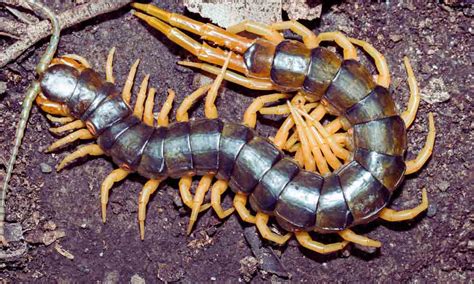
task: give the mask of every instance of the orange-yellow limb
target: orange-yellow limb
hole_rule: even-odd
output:
[[[75,54],[66,54],[61,56],[61,57],[64,58],[72,59],[80,63],[83,67],[87,68],[91,68],[91,64],[87,61],[87,59],[79,55]]]
[[[391,222],[396,222],[410,220],[414,218],[427,209],[429,204],[428,201],[427,193],[426,189],[422,189],[422,202],[417,206],[411,209],[409,209],[398,211],[389,208],[385,208],[381,210],[379,217],[384,220]]]
[[[72,153],[66,156],[60,163],[56,168],[58,172],[59,171],[60,171],[66,166],[73,161],[79,158],[84,157],[88,155],[95,156],[99,156],[104,154],[103,150],[96,144],[90,144],[92,145],[88,145],[81,147]]]
[[[209,90],[205,100],[205,114],[206,118],[210,119],[214,119],[218,117],[218,113],[217,108],[215,104],[215,101],[218,95],[218,90],[224,78],[226,70],[227,70],[232,54],[230,51],[221,69],[221,72],[218,74]]]
[[[303,152],[304,166],[306,170],[311,171],[316,171],[316,164],[314,158],[311,153],[311,150],[307,134],[305,134],[309,132],[307,125],[299,114],[289,101],[288,103],[294,122],[295,120],[298,136],[301,142],[301,148]]]
[[[133,112],[133,114],[141,120],[143,115],[144,109],[144,103],[146,98],[148,85],[150,75],[148,73],[144,78],[140,86],[139,92],[138,93]]]
[[[342,48],[343,48],[343,55],[345,60],[352,59],[357,60],[358,58],[356,49],[350,41],[345,35],[338,31],[336,32],[326,32],[318,34],[318,35],[315,43],[317,47],[322,41],[333,41],[337,44]]]
[[[215,212],[220,219],[224,219],[225,218],[233,213],[235,209],[232,207],[226,210],[223,209],[221,203],[221,197],[227,189],[228,187],[228,182],[224,180],[217,180],[213,185],[211,189],[211,204]]]
[[[131,96],[131,91],[133,86],[136,73],[140,61],[141,60],[137,59],[132,66],[130,70],[123,88],[122,92],[122,96],[124,100],[127,104],[130,104]]]
[[[209,189],[214,176],[213,174],[208,174],[206,175],[205,175],[201,178],[195,193],[192,203],[192,210],[190,218],[187,229],[187,234],[189,235],[191,233],[193,226],[197,219],[198,214],[202,208],[202,204],[204,200],[205,196]]]
[[[47,152],[50,152],[55,150],[61,147],[69,144],[79,139],[85,140],[89,139],[93,139],[95,137],[86,129],[80,129],[58,140],[53,143],[47,148]]]
[[[102,220],[105,224],[106,220],[106,209],[108,201],[109,193],[114,183],[119,182],[126,178],[128,176],[129,172],[123,169],[119,168],[114,170],[106,177],[101,186],[101,204]]]
[[[266,107],[262,108],[259,110],[260,114],[269,115],[286,115],[290,114],[290,111],[287,104],[285,104],[287,103],[279,105],[270,107]],[[304,105],[305,112],[306,111],[308,111],[317,107],[318,107],[319,103],[309,103]]]
[[[106,81],[111,83],[113,84],[115,83],[115,79],[113,75],[113,62],[114,56],[116,49],[115,47],[112,47],[109,52],[107,57],[106,66]]]
[[[427,161],[432,154],[434,146],[436,131],[435,127],[433,114],[429,113],[428,117],[429,123],[429,129],[425,144],[424,146],[418,154],[416,158],[413,160],[406,161],[406,168],[405,175],[411,174],[418,171]]]
[[[148,24],[161,32],[172,41],[184,48],[200,60],[221,66],[224,64],[226,57],[226,52],[223,50],[218,48],[214,48],[204,43],[200,43],[176,28],[170,26],[164,22],[158,19],[139,12],[133,12],[134,15],[143,20]],[[251,42],[250,40],[232,34],[222,29],[212,25],[206,25],[193,20],[198,25],[202,25],[194,31],[207,33],[206,29],[210,26],[211,30],[208,35],[202,35],[203,39],[211,40],[217,44],[221,43],[235,51],[241,53],[241,46],[245,48],[242,44],[246,41]],[[245,74],[247,70],[241,55],[233,54],[230,60],[229,68]],[[211,34],[217,31],[218,32],[222,31],[228,34],[228,38],[223,41]],[[234,38],[242,38],[243,42],[236,42]],[[142,5],[144,4],[133,3],[137,5]]]
[[[248,209],[246,208],[247,200],[247,196],[241,193],[236,193],[233,200],[233,205],[235,209],[243,221],[254,224],[256,223],[256,216],[252,215]]]
[[[387,62],[384,56],[374,47],[369,43],[365,41],[353,38],[348,38],[352,43],[357,45],[363,48],[373,59],[377,69],[378,74],[376,77],[376,81],[378,85],[388,88],[390,84],[390,74]]]
[[[405,121],[406,128],[410,127],[415,119],[416,115],[420,102],[421,97],[416,79],[411,65],[408,57],[404,57],[404,62],[407,74],[407,79],[410,91],[410,96],[407,108],[401,115],[401,118]]]
[[[138,216],[140,235],[141,240],[144,240],[145,228],[146,211],[148,202],[149,202],[150,197],[157,189],[161,181],[162,180],[156,179],[149,179],[145,184],[142,189],[142,190],[139,195],[138,202]]]
[[[175,98],[175,93],[172,89],[168,89],[168,95],[166,100],[162,107],[160,112],[159,112],[157,120],[157,124],[164,127],[169,125],[169,119],[168,115],[171,110],[174,98]]]
[[[226,30],[231,33],[236,34],[246,31],[262,37],[274,43],[278,43],[284,40],[284,38],[281,34],[274,30],[269,26],[265,24],[257,22],[250,20],[244,20],[244,21],[229,27]]]
[[[274,242],[280,245],[284,244],[291,238],[292,234],[288,233],[284,235],[280,235],[272,232],[268,226],[269,216],[269,215],[259,212],[256,216],[256,226],[263,238]]]
[[[228,48],[239,53],[243,53],[253,44],[253,40],[240,36],[234,34],[221,28],[211,24],[204,24],[179,14],[171,13],[150,4],[132,3],[132,7],[133,7],[157,18],[154,18],[137,12],[133,12],[134,15],[144,20],[155,28],[161,31],[173,41],[187,49],[192,42],[185,38],[184,37],[182,32],[163,23],[163,21],[179,29],[185,30],[200,36],[204,40],[210,41],[218,45],[227,47]],[[156,22],[162,22],[160,24]]]
[[[154,101],[156,91],[154,88],[150,88],[146,99],[143,117],[143,121],[146,125],[154,127],[154,117],[153,113]]]
[[[300,36],[301,36],[304,43],[307,48],[310,49],[316,48],[318,45],[317,36],[310,30],[300,23],[294,20],[290,20],[292,21],[287,21],[274,23],[270,26],[274,29],[277,30],[283,30],[288,29]]]
[[[179,181],[179,190],[181,198],[183,202],[187,207],[192,208],[193,206],[193,197],[190,191],[192,181],[192,177],[190,176],[183,176]],[[211,207],[211,203],[207,203],[203,205],[202,204],[200,211],[201,212],[205,211],[206,210]]]
[[[326,254],[335,252],[343,249],[348,243],[348,242],[344,240],[345,241],[329,244],[324,244],[313,240],[309,233],[304,231],[298,231],[300,232],[295,232],[295,236],[297,240],[303,247],[321,254]]]
[[[35,101],[38,106],[45,112],[49,114],[56,115],[65,116],[69,116],[70,114],[69,110],[66,105],[66,104],[55,102],[48,100],[41,92],[38,96],[37,94]]]
[[[278,101],[278,100],[288,98],[288,96],[289,95],[277,93],[279,94],[274,94],[266,95],[258,97],[255,99],[253,101],[250,105],[246,110],[243,117],[243,121],[248,127],[255,128],[257,119],[257,112],[267,103]]]
[[[225,80],[239,85],[249,89],[256,90],[274,90],[277,88],[273,84],[269,79],[261,79],[249,78],[234,72],[230,71],[226,71],[224,76]],[[221,68],[208,64],[196,62],[184,61],[179,61],[178,64],[185,66],[199,69],[215,75],[219,75]]]
[[[75,118],[71,117],[59,117],[53,116],[49,114],[46,114],[47,119],[54,123],[58,123],[62,125],[66,124],[70,122],[74,121]]]
[[[184,98],[176,113],[176,117],[177,121],[188,121],[189,117],[188,116],[188,111],[198,99],[199,99],[210,89],[211,85],[212,84],[207,84],[202,86],[188,96]]]
[[[49,128],[49,131],[56,134],[60,134],[60,133],[72,130],[79,129],[85,127],[85,123],[80,120],[76,120],[74,121],[59,127],[53,128]]]
[[[339,236],[345,240],[349,242],[360,244],[360,245],[370,247],[381,247],[382,243],[376,240],[373,240],[365,236],[359,235],[349,229],[345,229],[345,230],[338,232]]]
[[[339,145],[337,143],[331,136],[323,126],[320,122],[314,119],[307,113],[302,110],[298,109],[298,113],[299,112],[305,117],[307,122],[313,126],[311,129],[317,140],[316,135],[322,136],[320,139],[322,143],[327,143],[336,156],[346,161],[350,159],[350,152],[343,148]],[[331,155],[332,159],[336,158]]]

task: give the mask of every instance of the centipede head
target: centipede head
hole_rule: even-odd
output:
[[[77,83],[80,74],[79,70],[71,66],[63,64],[57,64],[48,68],[42,75],[40,79],[40,84],[42,91],[43,95],[49,100],[59,103],[67,103],[69,99],[73,93]]]

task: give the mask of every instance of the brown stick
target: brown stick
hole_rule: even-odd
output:
[[[116,0],[112,1],[100,0],[93,0],[90,2],[76,7],[61,13],[58,17],[60,24],[62,30],[69,27],[92,18],[96,16],[116,10],[126,5],[132,1],[130,0]],[[47,19],[34,25],[28,26],[21,39],[5,49],[6,50],[0,52],[0,68],[4,66],[11,61],[14,60],[35,43],[51,34],[51,28],[50,23]]]
[[[3,32],[15,35],[16,36],[20,36],[25,33],[27,29],[27,25],[23,23],[8,19],[4,18],[0,18],[0,31]]]

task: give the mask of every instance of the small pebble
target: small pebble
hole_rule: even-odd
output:
[[[6,82],[0,81],[0,95],[6,92],[7,88],[7,86]]]
[[[427,212],[427,216],[429,217],[433,217],[435,216],[437,212],[437,208],[436,204],[430,203],[432,204],[429,204]]]
[[[138,274],[134,274],[131,278],[130,283],[133,284],[146,284],[145,279],[144,279],[140,276]]]
[[[469,250],[474,250],[474,240],[469,240],[467,246]]]
[[[392,41],[396,43],[397,42],[401,41],[404,38],[400,35],[396,34],[391,34],[389,37]]]
[[[438,188],[443,192],[444,192],[448,189],[450,185],[449,182],[448,182],[444,180],[442,182],[441,180],[438,184]]]
[[[51,173],[52,171],[52,167],[49,165],[45,163],[41,163],[40,166],[41,172],[44,173]]]

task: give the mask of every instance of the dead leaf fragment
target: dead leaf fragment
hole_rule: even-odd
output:
[[[319,17],[321,13],[321,4],[313,5],[307,3],[312,0],[270,0],[264,1],[258,0],[236,1],[199,0],[198,0],[183,0],[184,4],[191,12],[198,13],[202,16],[209,19],[214,23],[225,28],[239,23],[245,20],[251,20],[267,24],[275,22],[282,21],[282,14],[285,10],[291,20],[296,20],[300,19],[311,20]]]
[[[62,247],[60,244],[56,243],[54,247],[57,252],[63,256],[69,259],[69,260],[73,260],[74,259],[74,255],[69,252],[63,248]]]

